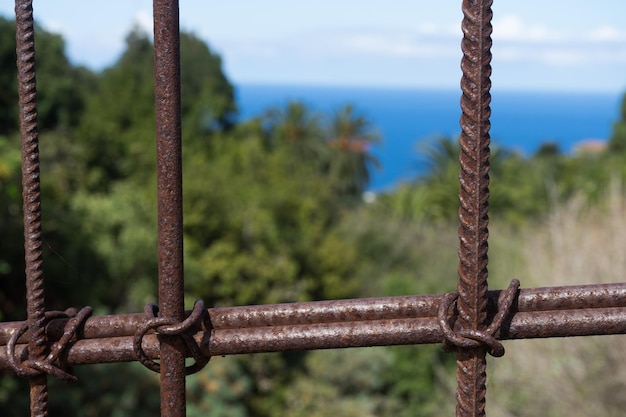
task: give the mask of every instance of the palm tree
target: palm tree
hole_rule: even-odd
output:
[[[418,150],[424,160],[427,167],[427,172],[425,176],[431,180],[436,179],[440,180],[446,178],[451,170],[454,174],[455,182],[458,175],[459,165],[459,157],[461,148],[458,140],[445,136],[437,136],[428,140],[418,143]]]
[[[317,140],[321,137],[322,129],[320,116],[310,111],[303,103],[295,101],[291,101],[283,108],[273,108],[267,111],[264,118],[269,131],[279,140],[285,140],[293,143],[305,141]]]
[[[328,143],[331,148],[336,150],[329,161],[329,173],[331,178],[341,192],[349,195],[360,196],[369,182],[370,178],[370,169],[379,167],[379,161],[368,152],[372,144],[380,142],[380,137],[371,124],[363,115],[356,114],[352,105],[348,104],[337,111],[331,121],[328,131]]]
[[[300,158],[317,160],[318,162],[324,159],[326,151],[323,146],[323,126],[321,116],[313,112],[301,102],[291,101],[283,108],[273,108],[266,112],[262,119],[267,135],[268,146],[272,148],[286,142],[294,146],[297,156]]]

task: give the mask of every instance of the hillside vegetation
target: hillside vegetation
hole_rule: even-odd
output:
[[[458,146],[453,138],[439,138],[425,151],[432,165],[422,177],[366,204],[361,199],[376,161],[367,151],[369,143],[379,140],[372,125],[349,102],[334,114],[317,114],[296,101],[243,121],[238,117],[234,89],[222,71],[221,58],[193,34],[181,34],[186,294],[188,306],[201,297],[208,307],[406,294],[449,292],[457,286]],[[153,50],[148,35],[136,30],[128,34],[126,50],[114,65],[98,73],[73,65],[65,56],[63,38],[40,29],[37,34],[41,158],[47,308],[56,309],[93,305],[98,315],[142,311],[144,303],[156,300],[156,222],[153,69]],[[503,149],[492,150],[490,287],[499,289],[516,276],[524,287],[620,281],[626,268],[625,208],[626,104],[607,151],[564,155],[548,144],[529,159]],[[454,358],[435,346],[405,346],[213,358],[203,372],[188,378],[188,416],[430,416],[454,414]],[[617,415],[624,409],[625,372],[617,336],[573,340],[507,342],[508,354],[491,365],[489,397],[490,416],[548,416]],[[0,234],[0,320],[25,319],[19,148],[13,23],[0,18]],[[150,416],[158,414],[158,378],[137,363],[78,367],[78,387],[51,381],[51,415],[112,416]],[[3,416],[27,415],[28,384],[10,375],[0,375],[0,410]]]

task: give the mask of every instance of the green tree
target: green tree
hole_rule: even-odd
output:
[[[115,181],[134,175],[146,175],[155,166],[154,135],[154,85],[153,54],[152,44],[146,34],[136,29],[126,37],[126,49],[116,64],[104,71],[99,77],[96,92],[88,99],[87,108],[78,131],[83,172],[79,174],[84,186],[90,189],[100,191],[108,189]]]
[[[65,55],[63,38],[36,26],[35,38],[37,54],[38,112],[40,125],[40,156],[43,174],[42,195],[44,211],[44,248],[46,259],[54,259],[47,271],[51,280],[57,283],[49,286],[50,299],[59,300],[59,305],[74,299],[68,289],[66,277],[57,276],[53,271],[56,267],[54,260],[60,260],[61,256],[54,249],[57,239],[58,225],[66,220],[68,195],[65,183],[71,181],[71,169],[76,163],[73,157],[65,157],[66,150],[72,147],[72,131],[80,119],[84,108],[84,102],[94,80],[93,74],[83,68],[73,67]],[[3,63],[0,72],[0,104],[3,109],[0,115],[0,129],[5,135],[0,134],[0,179],[1,187],[0,207],[3,219],[0,226],[4,237],[0,265],[1,287],[0,298],[7,302],[0,302],[0,313],[5,319],[16,318],[16,314],[21,314],[24,301],[23,276],[24,272],[23,247],[15,242],[23,242],[21,203],[20,141],[18,133],[17,110],[17,92],[15,52],[15,22],[0,17],[0,59]],[[48,167],[52,172],[48,175]]]
[[[83,180],[86,186],[94,190],[104,191],[115,181],[134,176],[152,177],[155,165],[154,67],[153,46],[147,34],[136,28],[126,38],[126,49],[118,61],[99,76],[97,92],[91,96],[79,130],[84,171]],[[211,52],[209,48],[194,35],[181,33],[181,74],[183,129],[183,140],[186,147],[206,153],[209,148],[208,138],[213,133],[230,128],[235,120],[236,110],[232,85],[228,81],[222,71],[220,58]]]
[[[52,33],[39,29],[36,33],[36,45],[38,105],[38,119],[40,131],[61,130],[67,133],[69,129],[77,126],[84,112],[86,98],[95,87],[95,74],[83,67],[73,67],[65,53],[65,42],[60,35]]]
[[[35,31],[38,102],[38,118],[40,131],[48,131],[61,128],[66,129],[77,125],[83,110],[85,98],[93,86],[93,74],[84,68],[72,66],[65,54],[65,43],[61,36],[47,31],[37,25]],[[0,135],[11,135],[19,130],[16,58],[15,21],[0,17],[0,84]]]
[[[19,144],[0,136],[0,234],[5,237],[0,242],[0,320],[15,320],[23,316],[23,310],[25,294],[23,276],[24,272],[24,253],[23,246],[18,243],[23,242],[21,186],[21,156]]]
[[[355,113],[353,105],[345,105],[333,115],[327,134],[329,144],[335,151],[331,156],[329,163],[329,174],[331,179],[336,185],[340,193],[357,197],[361,196],[369,182],[371,169],[379,167],[379,161],[370,154],[370,147],[375,143],[380,142],[380,137],[375,131],[369,120],[362,115]]]
[[[295,156],[303,160],[314,161],[322,169],[328,157],[328,149],[323,142],[324,136],[323,116],[310,110],[305,104],[295,101],[290,101],[286,106],[271,108],[261,117],[261,123],[265,130],[266,144],[269,148],[281,147],[285,142],[290,143],[295,152]]]
[[[191,261],[187,263],[188,268],[193,268],[189,285],[190,291],[212,301],[227,304],[245,304],[332,298],[349,295],[356,285],[350,278],[350,266],[356,262],[357,256],[335,231],[342,214],[342,206],[336,194],[328,187],[315,162],[298,158],[299,149],[288,141],[267,150],[262,133],[244,128],[233,137],[221,137],[214,145],[215,155],[209,164],[201,154],[188,155],[185,168],[185,198],[187,246]],[[345,247],[343,260],[337,257],[339,247]],[[241,281],[248,284],[244,287],[240,286]]]
[[[223,72],[221,58],[210,50],[207,44],[193,34],[182,32],[180,37],[181,57],[181,77],[182,113],[184,118],[183,129],[186,133],[203,134],[231,129],[236,121],[237,111],[234,95],[234,89]]]
[[[387,395],[389,387],[383,375],[390,370],[392,358],[387,348],[371,348],[369,349],[342,349],[312,352],[305,357],[304,366],[287,391],[285,396],[282,415],[291,417],[304,416],[317,416],[321,417],[330,415],[353,416],[388,416],[397,415],[402,409],[403,405],[395,397]]]
[[[622,101],[620,112],[620,117],[618,121],[613,125],[613,131],[611,137],[609,141],[609,150],[614,152],[623,153],[626,151],[626,94]]]
[[[15,27],[15,23],[0,16],[0,110],[0,135],[5,135],[13,133],[19,129],[17,106],[17,85]]]
[[[510,221],[519,225],[528,220],[546,213],[552,197],[566,198],[576,191],[587,188],[589,193],[596,194],[599,188],[593,189],[587,184],[585,178],[592,182],[600,180],[601,184],[607,184],[606,180],[601,172],[591,172],[603,165],[591,157],[564,156],[548,149],[528,158],[502,148],[494,147],[491,151],[490,164],[489,205],[490,217],[494,218],[505,217]],[[426,173],[411,183],[402,184],[392,192],[380,197],[375,205],[381,210],[407,220],[447,222],[455,221],[458,215],[459,165],[460,144],[450,138],[442,137],[425,143],[421,148],[428,168]],[[584,170],[587,176],[581,174]]]
[[[369,152],[372,145],[381,139],[367,118],[355,112],[352,105],[347,105],[338,110],[329,120],[319,113],[311,111],[304,103],[291,101],[283,108],[272,108],[262,117],[261,122],[266,129],[267,145],[271,147],[278,146],[284,142],[290,143],[295,150],[295,157],[316,163],[319,174],[325,176],[329,187],[341,196],[360,197],[369,182],[371,170],[378,167],[378,162]]]

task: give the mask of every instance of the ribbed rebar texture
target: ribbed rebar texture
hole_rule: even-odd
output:
[[[16,42],[20,123],[22,150],[22,176],[24,223],[27,309],[27,317],[29,332],[29,359],[33,360],[45,358],[45,311],[41,219],[40,177],[37,118],[37,100],[35,66],[34,22],[33,15],[32,0],[16,0],[15,8],[16,18]],[[31,416],[47,416],[48,391],[46,374],[31,377],[30,386]]]
[[[460,171],[459,248],[459,277],[457,306],[459,315],[456,325],[456,329],[484,330],[487,313],[488,214],[489,178],[489,137],[491,53],[491,0],[463,0],[463,35],[462,46],[463,56],[461,65],[463,73],[461,82],[462,98]],[[486,348],[459,349],[457,355],[457,416],[484,416],[486,384]]]
[[[436,294],[413,296],[310,302],[288,304],[211,308],[200,313],[198,302],[183,322],[157,330],[166,333],[186,329],[201,347],[204,356],[229,355],[251,353],[390,345],[440,343],[445,334],[440,323],[439,304],[450,295]],[[618,334],[626,334],[626,283],[527,289],[521,289],[513,303],[512,314],[499,319],[502,312],[500,300],[507,297],[508,291],[488,291],[488,335],[490,327],[500,327],[495,336],[500,340]],[[140,330],[152,328],[153,316],[146,313],[88,317],[81,328],[78,339],[72,342],[61,356],[66,366],[100,363],[137,361],[137,334],[141,332],[141,351],[150,360],[159,359],[160,345],[157,335]],[[11,357],[21,357],[29,339],[19,333],[25,322],[0,323],[0,372],[14,370]],[[66,317],[52,318],[46,328],[48,343],[54,346],[69,333],[73,319]],[[198,323],[194,316],[204,316]]]
[[[177,0],[153,0],[154,24],[155,70],[155,94],[158,204],[159,298],[160,317],[180,322],[184,319],[183,242],[182,219],[182,168],[181,123],[180,60],[179,18],[179,5]],[[186,414],[185,395],[185,345],[181,338],[174,335],[160,335],[161,345],[160,377],[161,385],[161,414],[165,417],[182,417]]]

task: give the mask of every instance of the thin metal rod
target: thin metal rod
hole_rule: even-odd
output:
[[[491,53],[491,0],[463,0],[462,6],[464,15],[462,26],[464,36],[462,42],[463,57],[461,64],[463,73],[461,82],[462,98],[460,171],[459,246],[459,277],[457,305],[459,316],[455,326],[455,330],[482,330],[486,329],[487,309],[488,218],[489,174],[489,137]],[[476,348],[458,348],[457,353],[457,404],[456,413],[458,417],[479,417],[485,415],[486,373],[486,347],[480,346]]]
[[[45,326],[45,309],[42,244],[40,176],[37,116],[37,96],[36,85],[34,25],[32,0],[16,0],[15,6],[16,20],[16,42],[21,143],[22,149],[22,174],[25,252],[26,294],[29,343],[29,359],[35,361],[44,359],[46,346],[44,324]],[[30,390],[31,416],[43,417],[48,415],[48,395],[46,374],[42,373],[30,378]]]
[[[159,282],[159,316],[181,321],[184,317],[182,186],[181,116],[180,71],[179,5],[177,0],[153,0],[155,67],[155,95],[157,158]],[[185,405],[185,348],[181,338],[162,335],[161,340],[161,415],[167,417],[184,416],[186,412]]]

